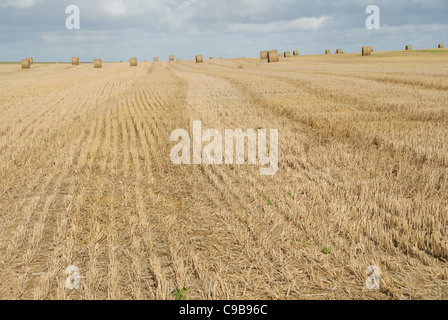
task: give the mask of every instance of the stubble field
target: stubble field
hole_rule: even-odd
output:
[[[188,299],[448,299],[448,49],[432,52],[378,52],[369,57],[352,54],[281,59],[279,63],[268,64],[256,59],[212,60],[197,65],[192,61],[170,62],[142,62],[132,69],[128,63],[105,63],[100,70],[91,65],[35,64],[28,71],[15,64],[0,65],[0,299],[174,299],[181,290]],[[279,129],[279,170],[275,176],[261,176],[255,165],[172,165],[170,132],[181,127],[191,131],[193,121],[201,121],[203,129]],[[366,289],[367,267],[375,264],[381,271],[381,290]],[[66,267],[74,265],[80,269],[80,290],[66,289]]]

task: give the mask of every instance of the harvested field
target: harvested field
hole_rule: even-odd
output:
[[[103,63],[100,71],[90,65],[36,64],[25,73],[19,64],[0,64],[0,299],[175,299],[175,293],[184,288],[187,299],[448,299],[448,77],[448,49],[440,53],[412,52],[377,52],[367,60],[357,53],[284,59],[274,64],[261,63],[260,58],[221,60],[199,65],[194,61],[146,63],[135,69],[126,64]],[[170,133],[181,127],[191,132],[192,121],[201,121],[203,129],[279,129],[279,170],[275,176],[261,176],[257,165],[172,165]],[[366,267],[376,265],[381,271],[381,290],[366,289]],[[80,290],[66,290],[66,269],[71,264],[80,268]]]

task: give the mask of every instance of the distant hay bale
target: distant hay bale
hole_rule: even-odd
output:
[[[444,48],[444,44],[439,44],[438,46],[439,50],[440,48]]]
[[[95,59],[93,63],[94,64],[94,68],[102,68],[102,60],[100,59]]]
[[[266,51],[261,51],[260,54],[260,59],[263,60],[267,60],[268,58],[268,52]]]
[[[203,63],[203,55],[196,55],[195,58],[196,59],[196,63]]]
[[[370,56],[373,51],[374,53],[374,47],[372,46],[364,46],[366,47],[362,47],[362,56]]]
[[[169,57],[169,61],[174,61],[174,55],[170,55]]]
[[[299,52],[300,51],[297,50],[293,51],[293,56],[299,56]]]
[[[412,46],[410,45],[406,45],[405,50],[407,51],[412,50]]]
[[[369,47],[362,47],[362,56],[370,56],[371,54],[371,48]]]
[[[177,61],[181,61],[181,58],[178,58]]]
[[[30,69],[30,60],[28,59],[24,59],[21,61],[21,65],[22,69]]]
[[[72,65],[79,65],[79,57],[72,57]]]
[[[337,49],[335,53],[338,54],[342,53],[342,49]]]
[[[277,50],[272,50],[274,51],[268,51],[268,63],[279,62],[279,55]]]
[[[330,49],[326,49],[328,50],[325,50],[325,54],[327,54],[327,55],[331,54],[331,50]]]
[[[158,57],[154,57],[154,61],[157,62],[159,61]]]
[[[138,64],[137,58],[130,58],[129,62],[131,67],[135,67],[139,65]]]
[[[214,57],[211,57],[208,59],[213,60],[214,60]]]
[[[285,51],[284,53],[284,57],[287,58],[287,57],[291,57],[291,55],[290,51]]]

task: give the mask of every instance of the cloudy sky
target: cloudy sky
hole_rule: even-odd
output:
[[[258,56],[260,50],[275,49],[281,51],[298,49],[301,54],[321,54],[326,49],[334,50],[340,48],[348,52],[359,52],[362,45],[374,45],[376,51],[389,50],[402,50],[406,44],[412,44],[413,48],[435,48],[439,42],[448,44],[448,0],[302,0],[102,0],[0,0],[0,61],[17,61],[22,58],[31,57],[38,61],[70,61],[72,56],[78,56],[86,62],[98,57],[106,61],[127,60],[130,56],[151,60],[156,55],[165,61],[170,53],[184,59],[192,59],[197,52],[209,56],[229,58]],[[81,30],[66,30],[66,7],[70,5],[77,5],[80,9]],[[368,16],[365,12],[368,5],[376,5],[380,8],[381,20],[380,30],[367,30],[365,23]]]

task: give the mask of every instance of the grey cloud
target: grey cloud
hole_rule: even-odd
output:
[[[274,48],[291,50],[297,48],[304,54],[320,53],[327,48],[343,47],[346,51],[357,50],[366,42],[384,50],[401,49],[403,42],[412,42],[415,47],[433,47],[439,42],[447,42],[448,26],[446,19],[448,4],[447,0],[407,0],[385,1],[344,0],[336,2],[327,0],[320,1],[304,0],[300,1],[286,0],[151,0],[101,0],[97,1],[77,0],[0,0],[0,60],[9,61],[32,55],[42,61],[67,60],[74,51],[85,56],[85,60],[101,57],[107,60],[123,60],[138,53],[142,59],[158,55],[163,57],[173,53],[185,59],[191,58],[199,51],[207,55],[230,57],[247,56],[256,56],[261,49]],[[365,29],[365,9],[370,3],[380,6],[382,30],[370,31]],[[65,7],[72,4],[78,5],[81,10],[81,30],[65,30]]]

